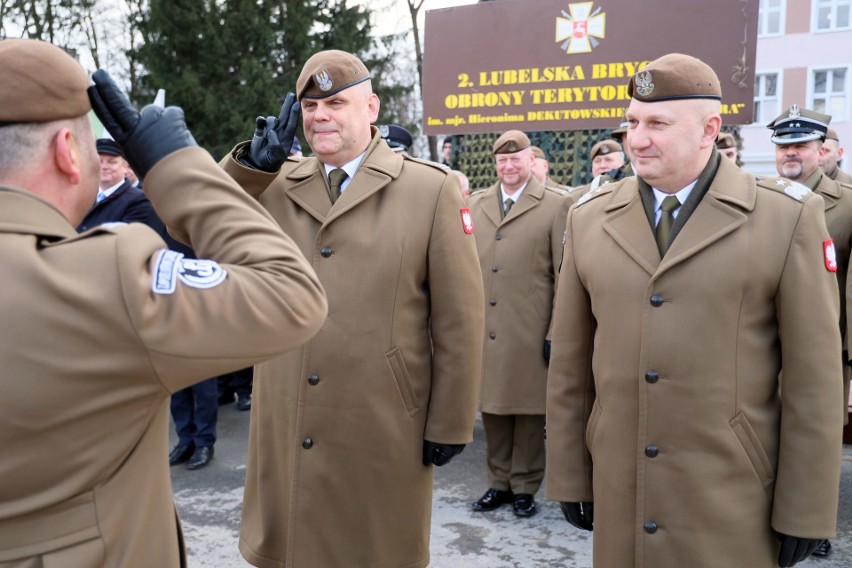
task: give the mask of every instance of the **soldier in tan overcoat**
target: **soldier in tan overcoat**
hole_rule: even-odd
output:
[[[0,285],[3,289],[0,331],[0,362],[2,366],[0,409],[0,564],[5,568],[186,567],[184,543],[174,504],[167,460],[170,394],[210,376],[238,369],[293,348],[307,340],[322,324],[328,307],[318,278],[299,250],[266,213],[235,184],[193,140],[184,123],[181,109],[148,107],[137,113],[104,71],[95,72],[93,91],[96,112],[145,180],[145,190],[163,220],[198,252],[199,259],[188,260],[170,250],[155,231],[143,224],[110,224],[78,234],[75,229],[96,198],[100,167],[90,118],[89,79],[78,63],[58,48],[36,40],[0,40],[0,217]]]
[[[569,213],[565,257],[559,278],[547,399],[547,495],[560,502],[569,523],[594,532],[594,568],[692,568],[792,566],[808,556],[824,538],[835,535],[841,436],[839,311],[833,246],[825,224],[823,198],[788,180],[758,180],[719,155],[713,145],[721,125],[719,80],[707,64],[686,55],[673,54],[657,59],[629,80],[628,139],[637,176],[607,185],[581,199]]]
[[[848,409],[850,374],[848,351],[848,286],[849,259],[852,252],[852,186],[832,180],[819,166],[820,160],[825,153],[824,142],[831,116],[793,105],[768,125],[773,131],[772,142],[776,144],[776,167],[779,175],[798,182],[822,197],[825,205],[826,224],[833,241],[836,254],[837,272],[840,302],[840,328],[843,352],[843,395],[840,401],[844,422],[848,424]],[[814,551],[814,556],[827,557],[832,551],[831,542],[827,540]]]
[[[565,191],[543,187],[532,173],[535,156],[528,137],[521,131],[511,130],[498,137],[493,146],[498,183],[470,197],[469,204],[477,230],[476,239],[485,291],[486,322],[483,355],[483,369],[480,406],[487,447],[488,491],[471,506],[477,511],[489,511],[511,502],[516,516],[529,517],[536,513],[535,494],[543,481],[545,464],[544,423],[549,335],[557,272],[562,258],[562,247],[568,208],[574,202]]]
[[[460,197],[458,181],[448,169],[392,151],[371,124],[377,117],[379,100],[371,91],[369,72],[355,56],[336,50],[316,54],[305,63],[297,84],[306,138],[317,158],[279,162],[260,150],[280,119],[262,119],[253,142],[240,144],[221,165],[273,215],[309,258],[329,296],[329,319],[314,339],[304,347],[256,367],[240,550],[250,563],[263,568],[348,567],[418,568],[428,565],[434,465],[442,465],[472,440],[480,371],[484,302],[470,214]],[[347,178],[338,197],[339,176]]]
[[[840,166],[844,153],[844,149],[840,144],[838,132],[830,127],[827,130],[825,139],[823,143],[823,153],[820,160],[820,166],[829,178],[836,181],[848,184],[852,184],[852,175],[842,170]]]

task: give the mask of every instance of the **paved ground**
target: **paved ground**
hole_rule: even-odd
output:
[[[469,503],[477,499],[486,489],[485,447],[481,423],[477,422],[474,442],[449,465],[436,471],[431,547],[432,568],[537,568],[542,567],[591,568],[591,534],[578,531],[565,522],[557,505],[543,500],[543,490],[539,494],[540,514],[530,519],[518,519],[507,506],[491,513],[477,514],[469,510]],[[175,495],[183,522],[189,551],[189,568],[245,568],[249,566],[240,556],[237,546],[249,413],[238,411],[230,405],[219,409],[219,438],[213,463],[205,469],[190,473],[181,466],[172,468]],[[834,554],[828,559],[812,559],[798,565],[803,568],[849,568],[852,564],[852,445],[844,448],[838,537],[833,540]]]

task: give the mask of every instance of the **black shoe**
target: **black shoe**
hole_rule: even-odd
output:
[[[500,505],[511,503],[515,497],[511,491],[507,491],[490,488],[486,492],[480,499],[472,504],[473,511],[490,511],[502,506]]]
[[[825,540],[813,551],[812,556],[821,558],[825,558],[829,556],[832,550],[832,546],[829,540]]]
[[[207,466],[212,460],[214,453],[214,448],[211,446],[204,446],[202,447],[197,447],[194,452],[186,467],[189,470],[196,470]]]
[[[179,444],[173,448],[169,455],[169,465],[172,466],[186,462],[193,454],[195,448],[193,444],[183,445]]]
[[[232,391],[227,392],[223,392],[219,394],[218,399],[218,405],[222,405],[229,404],[234,402],[235,393]]]
[[[518,494],[515,498],[513,506],[514,514],[520,517],[532,517],[537,511],[533,495],[529,494]]]
[[[236,409],[242,411],[246,411],[251,409],[251,402],[252,404],[251,394],[239,394],[237,396]]]

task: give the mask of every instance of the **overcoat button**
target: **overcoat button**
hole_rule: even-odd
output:
[[[657,524],[655,522],[651,521],[646,521],[643,526],[644,530],[647,534],[653,534],[657,532],[658,528]]]
[[[312,374],[308,376],[308,381],[310,385],[317,385],[319,382],[319,378],[316,374]]]
[[[321,250],[321,254],[324,258],[328,258],[332,255],[333,251],[330,247],[323,247]]]
[[[650,458],[654,458],[658,456],[659,451],[658,447],[655,445],[650,445],[645,448],[645,455]]]
[[[495,273],[498,272],[499,268],[495,266],[493,266],[491,270]]]
[[[489,336],[492,340],[495,339],[496,339],[496,333],[492,332],[490,332]]]
[[[495,240],[500,241],[502,238],[503,237],[499,234],[498,233],[495,237]]]
[[[496,306],[497,302],[494,300],[492,300],[488,303],[492,306]]]
[[[309,437],[304,439],[302,444],[303,448],[308,449],[309,449],[313,446],[313,442],[311,438]]]
[[[652,370],[647,372],[646,371],[645,378],[646,382],[650,384],[654,384],[655,383],[659,380],[659,376],[657,372]]]
[[[664,299],[662,295],[655,294],[651,296],[650,301],[651,305],[655,307],[659,307],[664,303]]]

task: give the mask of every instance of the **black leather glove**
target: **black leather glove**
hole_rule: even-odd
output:
[[[454,456],[461,454],[466,444],[437,444],[424,439],[423,452],[423,465],[426,466],[433,464],[437,466],[447,465]]]
[[[551,353],[551,340],[545,340],[543,347],[543,357],[547,365],[549,366],[549,364]]]
[[[594,509],[593,503],[589,502],[560,502],[560,507],[567,521],[572,525],[582,530],[589,531],[593,531]]]
[[[168,107],[164,109],[154,105],[145,105],[140,114],[120,90],[106,71],[99,69],[91,76],[95,84],[87,89],[93,109],[107,130],[123,150],[127,161],[140,178],[144,177],[156,163],[168,155],[183,148],[197,145],[185,123],[183,110],[178,107]]]
[[[256,120],[256,129],[249,147],[247,153],[241,156],[241,161],[250,167],[271,173],[278,171],[288,156],[293,143],[300,114],[300,105],[296,100],[295,93],[289,93],[283,103],[279,117],[270,116],[266,117],[258,116]]]
[[[788,535],[781,533],[777,533],[777,537],[781,543],[781,546],[778,559],[778,566],[784,568],[791,567],[810,556],[811,554],[825,539],[814,539],[797,537]]]

